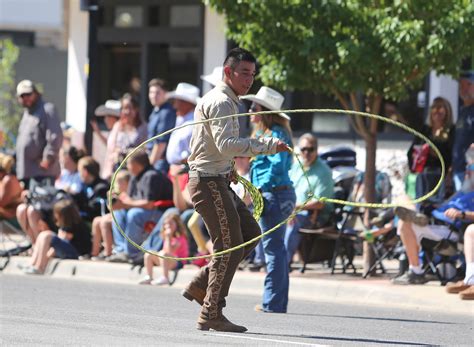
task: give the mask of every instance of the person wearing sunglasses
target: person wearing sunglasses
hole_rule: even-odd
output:
[[[55,106],[51,103],[43,101],[42,97],[33,82],[29,80],[22,80],[17,87],[17,95],[19,103],[24,109],[23,117],[20,124],[16,145],[16,159],[17,163],[16,170],[18,178],[24,182],[27,189],[31,180],[45,182],[47,179],[52,185],[60,173],[59,152],[63,140],[63,136]]]
[[[264,208],[259,222],[262,232],[266,232],[286,219],[293,212],[296,198],[294,188],[289,176],[293,158],[290,152],[281,152],[271,155],[257,155],[252,162],[251,169],[251,181],[262,193],[264,200]],[[255,307],[256,311],[286,313],[288,304],[289,278],[286,249],[284,243],[284,233],[286,226],[282,225],[275,231],[263,237],[262,241],[267,271],[265,280],[262,304]],[[279,112],[284,100],[283,95],[266,86],[260,88],[256,95],[245,95],[241,99],[253,101],[249,112],[269,111],[276,111],[269,114],[255,114],[251,116],[251,121],[254,127],[253,138],[260,139],[268,137],[277,138],[286,143],[289,147],[293,147],[290,123],[290,118],[287,114]]]
[[[288,223],[287,229],[285,235],[285,244],[288,256],[287,260],[290,265],[293,257],[299,246],[301,239],[299,228],[319,227],[323,227],[329,223],[334,209],[332,204],[318,201],[317,198],[322,197],[332,198],[334,193],[334,183],[331,170],[327,164],[318,157],[318,142],[316,137],[310,133],[306,133],[301,136],[298,143],[300,159],[302,163],[303,169],[296,160],[290,172],[290,177],[294,185],[296,193],[296,207],[301,206],[307,199],[311,192],[315,198],[306,205],[302,211],[297,214],[295,218]]]

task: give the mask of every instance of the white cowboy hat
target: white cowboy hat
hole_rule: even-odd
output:
[[[284,101],[284,96],[278,92],[271,88],[264,86],[259,89],[256,95],[252,94],[246,95],[241,97],[241,99],[248,100],[252,101],[270,110],[275,111],[280,110],[282,105]],[[280,112],[278,113],[283,119],[291,120],[291,118],[285,113]]]
[[[168,93],[167,96],[168,99],[179,99],[196,105],[198,102],[200,98],[199,99],[200,90],[199,88],[191,84],[182,82],[177,85],[176,90],[173,91]]]
[[[223,67],[221,66],[214,68],[211,74],[203,75],[201,75],[201,79],[205,81],[214,86],[216,86],[221,80],[222,82],[223,72]]]
[[[120,101],[111,99],[106,101],[104,105],[102,105],[98,106],[95,110],[95,115],[100,117],[101,116],[109,116],[120,117],[121,104]]]

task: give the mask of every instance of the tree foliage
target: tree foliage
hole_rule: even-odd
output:
[[[294,89],[344,93],[360,91],[368,95],[382,95],[393,100],[399,100],[407,97],[407,87],[416,87],[430,70],[457,76],[462,58],[472,53],[474,44],[474,3],[469,0],[407,0],[378,1],[358,0],[261,0],[208,0],[207,2],[225,15],[228,27],[228,36],[257,55],[262,67],[260,75],[264,83],[285,89]]]
[[[286,90],[309,90],[317,92],[328,92],[334,94],[345,109],[364,110],[379,114],[382,98],[400,101],[409,95],[409,91],[418,87],[430,70],[457,77],[462,59],[474,53],[474,4],[472,0],[297,0],[206,0],[207,3],[226,16],[228,37],[255,54],[261,64],[260,77],[265,84]],[[365,139],[367,154],[366,158],[365,197],[367,201],[373,201],[375,192],[375,166],[377,121],[348,117],[357,133]],[[362,105],[358,96],[364,93],[366,105]]]
[[[0,40],[0,131],[2,134],[2,143],[0,143],[0,147],[12,148],[15,144],[14,139],[17,133],[21,115],[21,111],[16,99],[15,84],[15,71],[14,66],[19,56],[19,48],[9,39]]]

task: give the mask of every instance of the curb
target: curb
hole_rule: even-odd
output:
[[[368,279],[352,278],[336,276],[328,278],[311,278],[305,275],[295,274],[290,277],[290,299],[295,299],[322,302],[333,302],[337,304],[345,304],[377,306],[397,308],[405,308],[435,311],[441,311],[445,313],[473,315],[474,311],[474,301],[461,301],[457,295],[448,295],[443,287],[436,282],[431,282],[422,286],[418,285],[398,286],[392,285],[388,279],[383,277]],[[46,273],[53,278],[127,284],[135,285],[144,274],[139,272],[137,268],[131,270],[131,265],[102,262],[54,259],[49,264]],[[237,271],[231,289],[232,294],[236,294],[256,296],[256,304],[263,293],[264,273],[254,273],[242,271]],[[29,257],[12,257],[7,267],[3,270],[2,274],[9,275],[24,275],[19,266],[29,265]],[[196,268],[192,266],[186,266],[179,273],[174,287],[183,288],[192,278],[196,272]],[[158,274],[159,269],[154,269]]]

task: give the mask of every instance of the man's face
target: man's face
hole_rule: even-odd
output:
[[[151,86],[149,89],[149,95],[148,93],[150,103],[155,107],[159,107],[166,102],[166,91],[165,91],[159,86]]]
[[[473,82],[468,79],[461,79],[459,83],[459,92],[460,96],[463,101],[472,100],[474,100],[474,82]]]
[[[18,99],[21,106],[27,108],[31,108],[36,102],[38,98],[38,94],[35,92],[31,92],[33,93],[25,93],[19,96]]]
[[[250,89],[254,81],[255,76],[256,72],[256,67],[255,63],[250,62],[246,61],[242,61],[233,69],[229,66],[224,66],[224,72],[231,87],[237,96],[242,95],[246,95]]]
[[[316,160],[318,153],[317,154],[317,149],[311,142],[304,138],[299,141],[299,146],[301,153],[302,160],[304,165],[310,165]]]
[[[179,116],[184,116],[192,110],[195,106],[195,105],[186,101],[178,99],[173,99],[172,104],[173,108],[176,110],[176,114]]]

